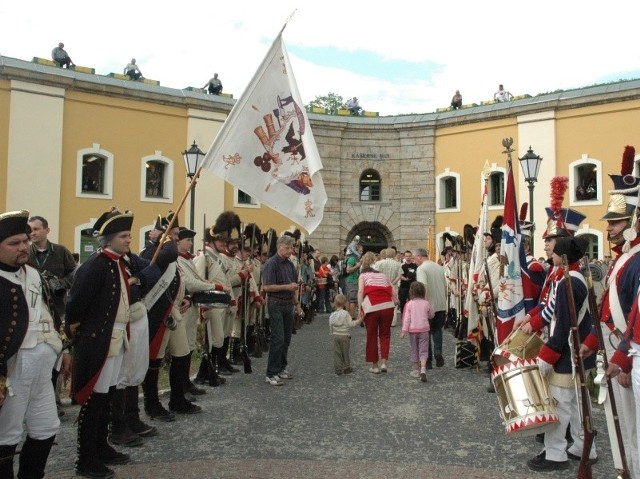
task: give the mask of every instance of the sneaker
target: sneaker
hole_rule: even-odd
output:
[[[426,371],[422,371],[420,374],[420,378],[421,382],[427,382],[427,378]]]
[[[344,374],[349,374],[353,372],[352,368],[350,367],[346,368],[343,371]]]
[[[542,451],[541,453],[527,462],[528,467],[533,470],[538,471],[543,471],[564,470],[569,467],[569,461],[555,461],[547,460],[545,451]]]
[[[281,386],[285,383],[276,375],[269,377],[268,375],[265,380],[265,382],[273,386]]]
[[[415,369],[411,371],[410,374],[411,377],[416,378],[420,377],[420,371],[416,369]]]
[[[381,365],[380,368],[380,372],[383,373],[387,373],[387,366],[385,365]]]
[[[285,369],[278,373],[277,376],[278,378],[288,380],[293,379],[293,375],[288,371]]]
[[[443,354],[435,354],[436,366],[436,367],[440,367],[444,366],[444,359],[442,355]]]

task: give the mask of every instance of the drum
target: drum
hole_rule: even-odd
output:
[[[475,344],[470,341],[464,340],[456,341],[455,350],[455,368],[476,367],[477,365],[477,352]]]
[[[511,333],[493,352],[493,360],[495,365],[501,365],[521,359],[532,359],[536,358],[544,343],[540,333],[529,334],[518,328]]]
[[[507,434],[523,437],[540,433],[556,424],[559,420],[556,410],[555,400],[551,397],[546,379],[541,376],[536,359],[518,359],[496,367],[491,374],[499,404],[500,412]]]
[[[191,295],[192,303],[196,306],[206,308],[228,308],[230,304],[231,296],[227,293],[221,291],[209,290],[211,291],[196,292]]]

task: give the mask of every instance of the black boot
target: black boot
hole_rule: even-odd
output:
[[[125,421],[129,429],[141,437],[150,437],[158,434],[157,428],[146,424],[140,418],[138,386],[129,386],[125,388],[125,408],[124,413],[125,417]]]
[[[226,383],[226,379],[219,374],[223,374],[219,370],[218,362],[219,348],[213,347],[209,355],[209,359],[210,363],[208,363],[209,368],[208,375],[208,382],[209,386],[214,387],[220,386]],[[233,373],[227,372],[228,375]]]
[[[240,348],[240,338],[230,338],[229,355],[229,362],[233,365],[238,365],[242,363],[242,358]]]
[[[175,413],[184,414],[195,414],[201,412],[202,408],[185,399],[185,385],[188,378],[189,355],[179,357],[172,356],[171,364],[169,374],[169,380],[171,389],[170,393],[169,410]]]
[[[100,427],[103,412],[108,408],[108,394],[93,392],[85,404],[81,407],[78,419],[78,432],[77,436],[78,446],[78,456],[75,469],[77,474],[83,477],[88,477],[102,479],[110,479],[114,477],[113,471],[107,467],[104,463],[98,456],[98,443],[99,439],[98,434],[104,433],[105,437],[100,439],[101,442],[106,442],[107,429]]]
[[[185,383],[185,392],[195,396],[202,395],[206,394],[206,390],[203,388],[199,388],[191,381],[190,376],[191,364],[193,351],[191,351],[188,356],[186,370],[187,368],[187,375]]]
[[[200,366],[198,372],[194,381],[197,384],[206,384],[208,380],[208,376],[209,366],[207,354],[205,350],[206,346],[203,347]]]
[[[145,413],[152,419],[156,419],[165,422],[170,422],[175,420],[175,416],[164,408],[160,402],[158,392],[158,383],[159,369],[161,364],[161,360],[150,360],[150,364],[143,382],[144,404]]]
[[[222,348],[217,348],[217,362],[220,374],[225,374],[225,372],[231,373],[235,373],[239,372],[239,369],[233,367],[227,358],[227,352],[229,348],[230,338],[226,337],[223,344]]]
[[[127,454],[121,453],[114,449],[108,442],[109,428],[111,416],[111,399],[115,393],[117,387],[113,386],[109,390],[109,398],[105,407],[100,412],[99,421],[97,425],[97,457],[106,465],[115,465],[126,464],[130,462],[130,458]]]
[[[252,355],[250,356],[255,356],[256,348],[255,325],[251,325],[247,327],[246,334],[246,344],[247,354]]]
[[[55,435],[43,440],[35,440],[28,435],[22,447],[20,455],[19,464],[18,479],[42,479],[45,475],[45,468],[48,457],[56,436]]]
[[[125,419],[125,406],[126,394],[124,389],[110,388],[109,394],[111,410],[111,427],[109,437],[109,441],[113,444],[129,447],[136,447],[142,445],[143,441],[141,437],[130,429],[127,425]]]
[[[17,444],[15,445],[6,445],[0,446],[0,477],[10,479],[14,479],[13,464],[13,459],[15,452],[17,448]]]

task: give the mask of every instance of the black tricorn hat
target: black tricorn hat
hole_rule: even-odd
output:
[[[29,234],[31,230],[28,224],[29,211],[25,210],[20,210],[16,211],[11,211],[0,214],[0,241],[18,234]]]
[[[157,216],[156,221],[154,225],[154,229],[165,232],[174,216],[174,212],[170,210],[166,217],[163,217],[160,215]],[[173,228],[179,227],[179,226],[177,217],[173,224]]]
[[[188,238],[192,238],[196,236],[196,232],[185,227],[179,227],[178,238],[180,240]]]
[[[214,225],[210,230],[210,235],[213,240],[223,240],[228,242],[240,239],[241,235],[241,222],[239,216],[232,211],[225,211],[218,216]],[[234,237],[233,235],[234,231],[238,234]]]
[[[102,214],[95,223],[92,229],[86,230],[82,234],[93,236],[104,236],[118,233],[124,231],[131,231],[133,220],[134,219],[133,214],[128,211],[121,213],[116,207],[112,207],[109,211]]]

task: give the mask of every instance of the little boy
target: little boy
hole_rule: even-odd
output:
[[[352,372],[350,361],[350,329],[361,323],[361,319],[352,319],[350,315],[345,309],[348,301],[346,296],[342,294],[337,294],[333,304],[334,310],[331,314],[329,319],[330,331],[334,339],[334,367],[336,375],[348,374]]]

